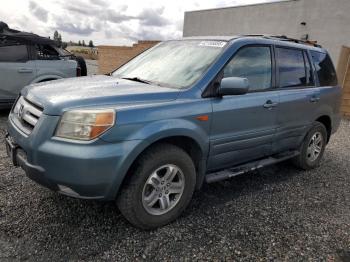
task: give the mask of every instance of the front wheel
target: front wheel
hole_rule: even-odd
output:
[[[301,147],[300,153],[301,154],[294,159],[294,163],[299,167],[305,170],[313,169],[319,165],[323,155],[326,146],[327,140],[327,131],[324,125],[319,122],[315,122],[305,138]]]
[[[170,144],[161,144],[150,148],[141,156],[134,166],[134,170],[127,179],[117,199],[117,204],[121,212],[127,220],[137,227],[144,229],[151,229],[165,225],[176,219],[183,211],[189,203],[192,197],[194,191],[196,180],[195,168],[192,160],[186,152],[180,148]]]

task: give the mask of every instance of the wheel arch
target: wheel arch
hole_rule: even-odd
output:
[[[45,75],[38,77],[31,82],[31,84],[38,83],[42,82],[56,80],[61,79],[64,77],[57,75]]]
[[[176,135],[170,136],[159,137],[153,140],[145,142],[145,141],[140,144],[129,157],[132,158],[127,161],[128,165],[123,173],[121,178],[116,182],[111,190],[113,191],[111,198],[115,199],[126,180],[132,173],[135,168],[137,161],[147,150],[151,150],[153,146],[160,144],[171,144],[177,146],[185,151],[191,158],[194,163],[196,170],[196,189],[199,189],[203,184],[206,166],[206,152],[201,145],[199,141],[195,138],[189,135]]]
[[[320,116],[314,121],[322,123],[326,128],[327,132],[327,143],[329,142],[332,132],[332,121],[330,116],[326,115],[321,115],[323,116]]]

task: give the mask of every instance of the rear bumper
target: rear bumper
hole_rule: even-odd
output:
[[[57,139],[52,137],[54,129],[56,125],[55,117],[49,116],[43,116],[40,121],[45,117],[45,130],[39,131],[44,128],[39,128],[35,127],[32,134],[27,137],[20,132],[10,120],[8,126],[8,132],[12,139],[14,150],[18,151],[12,159],[15,165],[22,167],[28,177],[39,184],[52,190],[73,197],[85,199],[93,199],[114,200],[120,185],[130,164],[128,160],[134,149],[141,142],[137,140],[124,141],[119,143],[108,143],[97,139],[90,143],[73,143],[66,140]],[[25,154],[16,154],[22,150]]]

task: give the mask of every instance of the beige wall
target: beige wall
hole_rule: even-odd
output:
[[[342,49],[341,54],[341,58],[339,61],[337,69],[339,82],[342,85],[343,89],[343,96],[341,110],[344,116],[348,118],[350,118],[350,47],[347,47],[343,46]]]
[[[144,51],[148,49],[158,43],[160,41],[140,41],[132,46],[98,46],[99,73],[103,74],[108,73],[117,68],[128,61],[132,58]]]
[[[230,35],[251,34],[286,35],[287,36],[300,39],[302,35],[309,34],[310,40],[316,40],[329,51],[336,66],[342,45],[350,46],[350,0],[292,0],[281,2],[226,8],[187,12],[186,11],[184,23],[184,36]],[[301,25],[303,21],[307,25]]]

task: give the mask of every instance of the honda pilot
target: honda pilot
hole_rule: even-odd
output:
[[[332,134],[337,131],[341,117],[339,109],[341,92],[333,65],[327,51],[316,44],[283,37],[260,36],[199,37],[163,42],[146,51],[122,66],[109,75],[90,76],[29,85],[23,89],[10,113],[6,138],[7,152],[14,165],[22,167],[29,178],[50,189],[68,196],[85,199],[114,200],[122,213],[133,225],[143,229],[150,229],[165,225],[177,218],[188,205],[195,190],[199,190],[203,184],[219,181],[289,159],[302,169],[313,169],[319,165]]]

